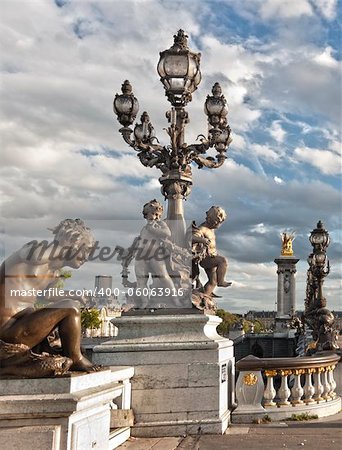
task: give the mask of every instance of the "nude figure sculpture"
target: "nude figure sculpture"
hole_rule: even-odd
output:
[[[202,239],[205,246],[205,255],[201,258],[199,263],[201,267],[203,267],[208,277],[208,280],[203,289],[203,293],[206,295],[213,295],[213,292],[216,286],[223,287],[227,287],[231,285],[231,283],[225,280],[225,277],[228,265],[227,259],[223,256],[218,254],[216,246],[216,241],[215,230],[219,228],[226,218],[227,216],[223,208],[216,206],[212,206],[206,213],[206,219],[193,233],[193,242],[200,242],[199,239]]]
[[[141,230],[138,248],[143,256],[135,259],[135,273],[137,281],[137,288],[141,288],[142,292],[147,286],[149,275],[152,275],[154,287],[163,289],[164,295],[166,291],[170,293],[175,287],[169,273],[167,265],[169,260],[165,248],[166,242],[171,238],[171,232],[166,222],[162,220],[163,208],[162,204],[158,200],[154,199],[144,205],[143,210],[143,215],[147,223]],[[141,303],[138,307],[145,308],[150,301],[148,296],[143,294],[140,297]],[[145,255],[147,248],[150,256]],[[161,257],[157,256],[161,253]]]
[[[14,375],[30,377],[48,376],[55,373],[62,373],[68,370],[89,372],[100,369],[83,356],[80,349],[81,329],[79,302],[66,291],[62,297],[47,299],[54,301],[45,307],[37,309],[34,306],[38,297],[33,293],[39,290],[46,290],[50,287],[55,285],[59,277],[59,271],[66,266],[77,269],[87,260],[95,241],[90,229],[79,219],[66,219],[53,229],[54,239],[52,243],[33,241],[25,245],[6,259],[0,268],[0,375]],[[62,345],[60,357],[47,356],[44,361],[44,356],[33,353],[38,345],[47,344],[47,336],[57,328]]]

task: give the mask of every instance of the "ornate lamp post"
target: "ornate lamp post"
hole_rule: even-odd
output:
[[[330,242],[329,233],[324,227],[323,223],[319,221],[316,228],[311,233],[309,239],[310,242],[313,247],[313,251],[308,258],[309,269],[312,275],[313,281],[312,286],[314,287],[310,303],[316,308],[321,308],[326,306],[326,301],[323,295],[323,288],[324,278],[330,273],[330,267],[328,258],[326,252]]]
[[[183,201],[191,192],[192,181],[191,162],[196,163],[198,167],[219,168],[226,159],[226,152],[231,140],[230,136],[231,130],[227,123],[228,108],[226,100],[222,93],[220,85],[216,82],[212,90],[212,95],[207,96],[204,110],[207,115],[210,128],[207,137],[199,135],[200,143],[188,145],[184,142],[185,127],[189,120],[185,107],[192,98],[192,94],[196,89],[201,80],[200,63],[200,53],[195,53],[189,49],[187,41],[188,36],[180,29],[174,37],[174,44],[168,49],[160,53],[160,58],[157,69],[165,89],[165,94],[172,106],[166,114],[169,124],[167,131],[170,138],[170,144],[165,146],[160,145],[158,140],[155,136],[154,129],[146,112],[141,115],[141,124],[136,124],[133,131],[130,127],[135,120],[139,109],[138,99],[134,96],[130,82],[126,80],[122,86],[122,94],[116,94],[114,101],[114,111],[120,123],[124,127],[119,130],[127,144],[135,149],[142,164],[148,167],[157,167],[163,173],[159,179],[163,195],[168,201],[167,219],[175,242],[181,242],[185,229]],[[206,156],[206,152],[211,148],[215,148],[217,153],[215,157]]]
[[[326,307],[326,299],[323,294],[323,288],[324,278],[330,273],[330,266],[326,251],[330,242],[329,233],[324,227],[323,223],[319,221],[316,228],[310,234],[309,240],[313,248],[313,252],[309,255],[308,260],[309,268],[307,272],[307,282],[305,308],[305,317],[306,321],[313,330],[313,336],[316,341],[316,350],[332,350],[337,348],[336,342],[336,331],[334,327],[334,323],[335,319],[333,314]]]

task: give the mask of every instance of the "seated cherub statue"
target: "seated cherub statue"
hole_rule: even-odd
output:
[[[203,293],[207,295],[214,295],[213,292],[216,286],[223,287],[227,287],[231,285],[231,283],[225,280],[228,264],[227,259],[223,256],[218,254],[216,246],[216,241],[215,230],[223,223],[227,216],[223,208],[216,206],[212,206],[206,213],[206,220],[198,228],[194,228],[193,235],[193,243],[202,243],[205,250],[204,255],[201,256],[199,262],[200,266],[204,268],[208,277],[208,281],[203,288]]]
[[[75,371],[93,371],[99,369],[82,355],[80,347],[81,331],[81,324],[78,298],[69,295],[67,291],[57,298],[49,297],[49,287],[54,286],[58,280],[61,268],[68,266],[77,269],[87,260],[95,241],[90,229],[79,219],[66,219],[53,229],[54,239],[52,243],[33,241],[25,245],[6,259],[0,267],[0,341],[3,354],[6,348],[13,352],[24,351],[26,355],[26,360],[30,359],[30,353],[34,356],[33,360],[37,362],[39,358],[29,351],[35,351],[40,344],[47,344],[47,338],[53,330],[58,329],[61,345],[61,354],[67,362],[63,365]],[[10,358],[2,358],[0,353],[0,359],[7,359],[6,364],[1,365],[0,374],[26,376],[29,371],[31,376],[44,376],[38,367],[36,371],[33,366],[28,370],[20,367],[20,362],[16,363],[15,374],[11,373]],[[42,308],[35,308],[38,291],[46,290],[46,299],[53,302]]]
[[[137,255],[135,261],[135,273],[137,281],[137,289],[141,290],[140,300],[140,304],[135,306],[142,308],[146,308],[150,302],[149,296],[144,294],[147,290],[149,277],[151,274],[153,281],[153,287],[160,288],[163,298],[167,297],[171,295],[175,287],[169,273],[168,268],[170,261],[170,255],[167,248],[170,241],[171,232],[166,222],[161,219],[163,212],[163,205],[155,199],[143,205],[143,215],[147,222],[140,232],[140,238],[137,245]]]

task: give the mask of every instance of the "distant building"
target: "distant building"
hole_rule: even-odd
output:
[[[88,296],[86,306],[88,308],[96,308],[100,313],[101,325],[99,329],[91,329],[86,330],[85,337],[92,338],[97,338],[112,337],[117,335],[117,329],[111,322],[112,319],[121,315],[122,307],[118,301],[118,297],[114,295],[112,288],[112,277],[107,275],[97,275],[95,278],[95,285],[93,291],[92,290],[93,295]]]
[[[121,307],[118,301],[118,297],[114,295],[112,287],[112,276],[104,275],[97,275],[95,278],[95,284],[93,292],[93,295],[88,297],[87,307],[90,307],[100,309],[106,307],[115,310],[121,310]]]
[[[272,329],[273,328],[275,323],[275,319],[277,312],[275,311],[257,311],[251,310],[246,313],[245,318],[246,320],[251,321],[257,320],[261,322],[264,326],[266,330]]]
[[[98,329],[85,329],[85,337],[92,338],[113,337],[118,335],[118,329],[110,322],[113,318],[121,316],[121,311],[117,309],[113,309],[106,307],[102,307],[100,310],[100,316],[101,324]]]

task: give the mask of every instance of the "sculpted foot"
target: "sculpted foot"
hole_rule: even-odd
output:
[[[70,371],[76,371],[91,372],[98,371],[103,369],[102,366],[93,364],[87,359],[87,358],[83,357],[81,359],[73,363],[71,367],[70,366]]]
[[[219,288],[220,287],[228,287],[232,285],[232,282],[222,281],[224,282],[218,283]]]

